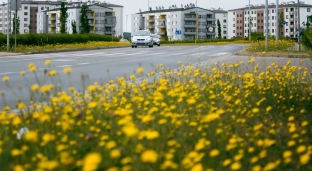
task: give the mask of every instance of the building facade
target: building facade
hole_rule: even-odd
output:
[[[19,29],[19,33],[23,34],[26,33],[60,33],[60,24],[59,19],[60,13],[61,1],[52,1],[48,0],[44,1],[22,0],[22,6],[18,13],[18,17],[20,21]],[[105,2],[93,1],[86,4],[89,6],[90,12],[87,14],[90,20],[91,30],[93,33],[104,34],[112,34],[116,36],[122,35],[123,31],[123,6],[112,4]],[[80,9],[83,2],[68,2],[66,4],[68,16],[66,30],[68,33],[72,33],[72,28],[71,24],[74,20],[76,23],[78,34],[79,32],[79,21]],[[7,33],[7,25],[10,24],[10,31],[12,34],[13,28],[13,16],[14,12],[12,10],[10,17],[7,17],[8,7],[6,3],[0,4],[0,33]]]
[[[196,8],[194,4],[190,4],[180,8],[178,8],[174,5],[168,9],[164,9],[163,7],[158,7],[154,10],[150,9],[149,11],[142,12],[135,14],[131,15],[131,31],[132,33],[139,30],[149,30],[153,34],[158,34],[161,39],[165,39],[165,34],[169,40],[194,40],[196,36],[198,39],[214,39],[216,34],[216,19],[213,12],[209,10],[201,8]],[[182,34],[176,34],[176,31],[181,31]]]
[[[222,10],[223,9],[219,9],[217,10],[213,10],[213,12],[215,15],[216,21],[216,25],[218,20],[219,20],[221,29],[221,38],[222,38],[226,39],[228,34],[227,35],[228,28],[227,30],[228,26],[228,19],[227,14],[228,16],[228,11]],[[218,27],[217,25],[215,31],[216,35],[216,39],[218,36]]]
[[[116,35],[116,19],[115,12],[110,8],[103,6],[99,4],[95,4],[91,5],[87,5],[88,9],[87,15],[89,23],[91,27],[91,33],[111,35]],[[60,8],[56,8],[51,10],[48,10],[38,13],[37,20],[43,25],[39,25],[36,32],[43,33],[60,33],[61,26],[60,19],[61,11],[60,13]],[[72,22],[76,22],[76,29],[77,33],[80,33],[80,13],[82,4],[77,3],[70,6],[68,6],[67,12],[68,16],[66,24],[66,33],[73,34]]]
[[[268,24],[268,31],[269,35],[274,36],[278,35],[284,37],[297,37],[299,28],[304,27],[303,22],[306,22],[306,17],[312,15],[311,8],[312,10],[312,5],[304,4],[301,0],[298,4],[293,1],[279,3],[279,8],[276,12],[276,4],[270,3],[268,7],[268,11],[266,12],[264,4],[256,5],[250,5],[250,12],[248,4],[245,8],[236,9],[228,11],[228,38],[241,37],[248,37],[249,31],[249,24],[251,24],[251,32],[259,32],[266,33],[266,24]],[[300,11],[299,15],[301,20],[299,24],[298,19],[298,5]],[[268,12],[268,23],[266,23],[266,14]],[[279,30],[276,30],[276,24],[280,25],[279,26]],[[275,22],[277,21],[276,14],[278,14],[278,18],[279,22]],[[286,24],[282,24],[283,21]]]
[[[62,1],[21,1],[22,3],[21,9],[16,13],[18,13],[18,17],[20,21],[19,29],[19,33],[23,34],[24,33],[36,33],[37,27],[37,13],[43,11],[55,8],[55,7],[60,6],[61,2]],[[12,33],[13,29],[13,19],[14,13],[15,12],[11,11],[11,18],[10,16],[8,20],[7,14],[8,12],[8,4],[4,3],[0,5],[0,33],[7,33],[7,26],[10,22],[11,20],[11,25],[10,30]]]

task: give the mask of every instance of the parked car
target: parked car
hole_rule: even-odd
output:
[[[152,33],[153,39],[153,44],[159,46],[160,46],[160,39],[159,35],[153,34]]]
[[[153,46],[153,38],[150,32],[148,31],[142,30],[138,30],[140,31],[133,32],[135,33],[131,36],[132,48],[137,48],[139,46],[149,46],[151,49]]]

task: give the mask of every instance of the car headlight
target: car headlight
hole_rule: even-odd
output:
[[[150,41],[152,39],[150,38],[146,38],[147,41]]]
[[[132,42],[136,42],[137,40],[132,38]]]

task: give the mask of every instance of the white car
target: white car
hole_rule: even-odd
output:
[[[149,46],[151,49],[153,46],[153,38],[150,32],[148,31],[140,30],[136,32],[134,32],[134,33],[131,37],[132,44],[132,48],[137,48],[139,46]]]
[[[160,40],[159,35],[153,34],[152,34],[153,40],[153,44],[159,46],[160,46]]]

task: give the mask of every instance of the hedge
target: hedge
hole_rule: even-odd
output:
[[[310,48],[312,48],[312,28],[309,28],[303,32],[302,39],[302,43],[306,46]]]
[[[41,46],[51,44],[64,44],[81,43],[85,43],[89,41],[104,41],[111,42],[112,40],[112,36],[108,35],[90,34],[18,34],[17,37],[17,45],[34,45]],[[0,37],[0,45],[8,44],[7,43],[7,37],[5,34],[1,34]],[[14,35],[10,35],[10,45],[13,46],[14,44]],[[113,41],[115,42],[119,42],[119,38],[117,37],[113,37]]]

